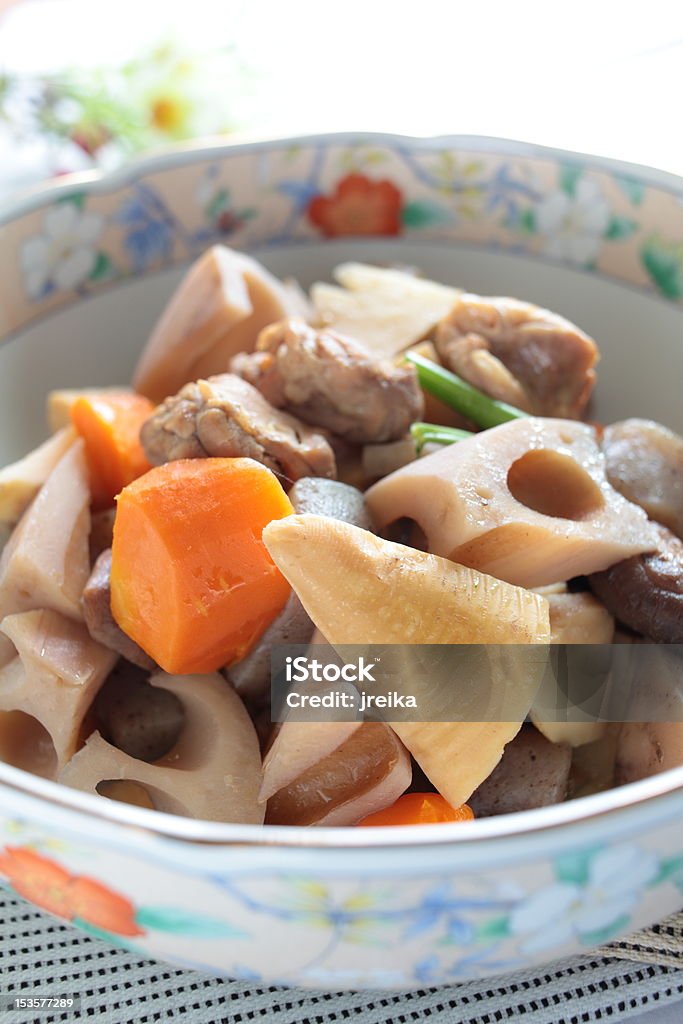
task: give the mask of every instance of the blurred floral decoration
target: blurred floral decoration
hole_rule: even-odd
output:
[[[230,133],[243,125],[244,100],[253,76],[231,46],[205,54],[187,51],[175,40],[167,40],[125,62],[105,68],[70,69],[39,77],[0,73],[0,122],[20,145],[40,143],[49,147],[50,170],[55,174],[95,167],[112,168],[133,155],[194,137]]]

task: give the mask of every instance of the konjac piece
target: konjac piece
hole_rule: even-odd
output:
[[[364,817],[391,805],[410,785],[412,773],[410,755],[390,728],[382,723],[366,723],[362,724],[327,756],[317,761],[269,799],[266,816],[267,824],[332,826],[355,825]]]
[[[238,352],[251,350],[261,329],[274,321],[300,312],[300,303],[295,295],[255,260],[224,246],[216,245],[207,250],[190,268],[173,295],[156,325],[140,357],[133,379],[135,390],[158,403],[188,382],[227,370],[230,358]]]
[[[83,443],[79,440],[72,444],[57,464],[13,532],[0,557],[0,620],[7,614],[41,608],[51,609],[82,622],[81,596],[90,571],[88,541],[90,526],[90,495]]]
[[[513,586],[432,555],[390,542],[348,524],[312,515],[293,515],[266,527],[262,536],[274,560],[294,588],[314,623],[331,644],[546,644],[550,637],[548,605],[544,597]],[[461,806],[498,763],[506,743],[516,734],[529,711],[540,681],[540,672],[530,671],[528,661],[521,659],[518,672],[515,657],[520,647],[510,647],[511,659],[505,670],[491,673],[492,703],[503,706],[513,678],[517,715],[515,721],[459,722],[457,700],[468,695],[453,688],[453,722],[390,722],[436,788],[452,806]]]
[[[439,324],[435,334],[436,348],[445,365],[473,385],[493,397],[537,415],[576,418],[581,416],[590,397],[596,378],[594,367],[599,357],[595,342],[577,327],[557,314],[520,300],[503,297],[484,297],[462,292],[448,314]]]
[[[532,726],[525,726],[506,747],[501,760],[488,778],[477,788],[468,801],[477,818],[517,812],[560,803],[567,797],[571,760],[570,745],[551,742]]]
[[[105,740],[132,757],[151,763],[165,755],[177,743],[185,721],[183,706],[177,696],[168,689],[149,685],[149,673],[136,666],[121,659],[110,674],[97,696],[93,708],[93,720]]]
[[[50,735],[56,752],[58,767],[62,767],[77,749],[84,720],[98,691],[115,664],[117,656],[91,639],[85,627],[51,610],[34,610],[6,616],[0,626],[1,631],[14,645],[18,655],[0,670],[0,711],[23,711],[39,721]]]
[[[649,647],[647,663],[646,694],[645,703],[666,711],[666,719],[652,722],[624,722],[618,730],[616,755],[615,778],[617,785],[637,781],[683,765],[683,661],[678,653],[669,651],[665,645]]]
[[[683,438],[654,421],[633,418],[605,427],[602,439],[602,448],[605,455],[608,479],[613,487],[631,501],[641,506],[650,518],[662,524],[683,540]]]
[[[657,547],[657,536],[645,513],[611,488],[605,476],[604,460],[591,427],[572,421],[529,417],[509,422],[452,445],[409,464],[370,487],[365,497],[379,529],[402,517],[415,520],[426,535],[430,551],[520,586],[536,587],[603,569],[628,557]]]
[[[184,726],[177,742],[170,751],[153,764],[134,758],[110,744],[97,732],[93,733],[84,746],[60,772],[59,782],[87,792],[96,793],[101,782],[123,781],[135,783],[147,792],[156,810],[204,820],[256,824],[263,823],[265,806],[257,801],[261,779],[261,757],[257,736],[246,710],[230,685],[218,673],[176,677],[160,673],[149,678],[151,685],[167,690],[178,698],[184,709]]]

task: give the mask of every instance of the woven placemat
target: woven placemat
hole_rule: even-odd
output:
[[[621,941],[612,944],[601,951],[608,955],[640,962],[683,969],[683,913],[677,913],[660,923],[636,933]]]
[[[275,1020],[279,1024],[340,1024],[348,1020],[364,1024],[410,1024],[426,1020],[448,1024],[496,1024],[523,1016],[525,1024],[577,1024],[626,1020],[658,1006],[663,1007],[683,999],[683,914],[591,956],[561,961],[538,970],[445,987],[405,992],[320,993],[226,981],[192,971],[175,970],[165,964],[140,960],[136,956],[92,938],[37,911],[9,893],[0,893],[0,1021],[49,1024],[60,1021],[90,1020],[111,1024],[148,1024],[183,1018],[192,1024],[243,1023]],[[42,1012],[33,1018],[30,1011],[9,1012],[5,1009],[16,995],[49,992],[80,996],[80,1013]]]

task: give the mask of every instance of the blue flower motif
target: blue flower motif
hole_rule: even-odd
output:
[[[440,976],[440,963],[439,959],[436,955],[432,954],[417,962],[414,967],[414,975],[416,980],[421,983],[428,985],[437,983]]]
[[[288,198],[292,200],[295,209],[298,214],[302,214],[307,208],[310,202],[319,191],[319,187],[315,181],[304,182],[293,180],[283,180],[277,184],[277,190]]]
[[[125,229],[124,245],[129,255],[134,273],[141,272],[157,259],[168,260],[171,254],[176,227],[175,220],[162,200],[148,187],[138,185],[134,193],[125,200],[113,219]]]

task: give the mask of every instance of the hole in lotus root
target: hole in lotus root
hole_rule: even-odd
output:
[[[155,809],[155,805],[148,791],[143,785],[131,780],[104,780],[96,785],[96,791],[99,795],[118,802],[150,809]]]
[[[537,449],[528,452],[513,463],[508,471],[507,484],[512,496],[524,506],[547,516],[578,521],[587,518],[604,507],[604,499],[600,488],[585,470],[572,457],[547,449]]]
[[[148,684],[148,673],[126,662],[119,662],[100,692],[95,703],[95,716],[98,728],[107,741],[130,756],[149,763],[155,762],[174,748],[181,734],[185,723],[185,713],[179,698],[173,692]]]
[[[57,769],[57,757],[54,745],[49,733],[37,719],[23,711],[13,710],[0,713],[0,760],[13,766],[43,777],[53,779]]]

